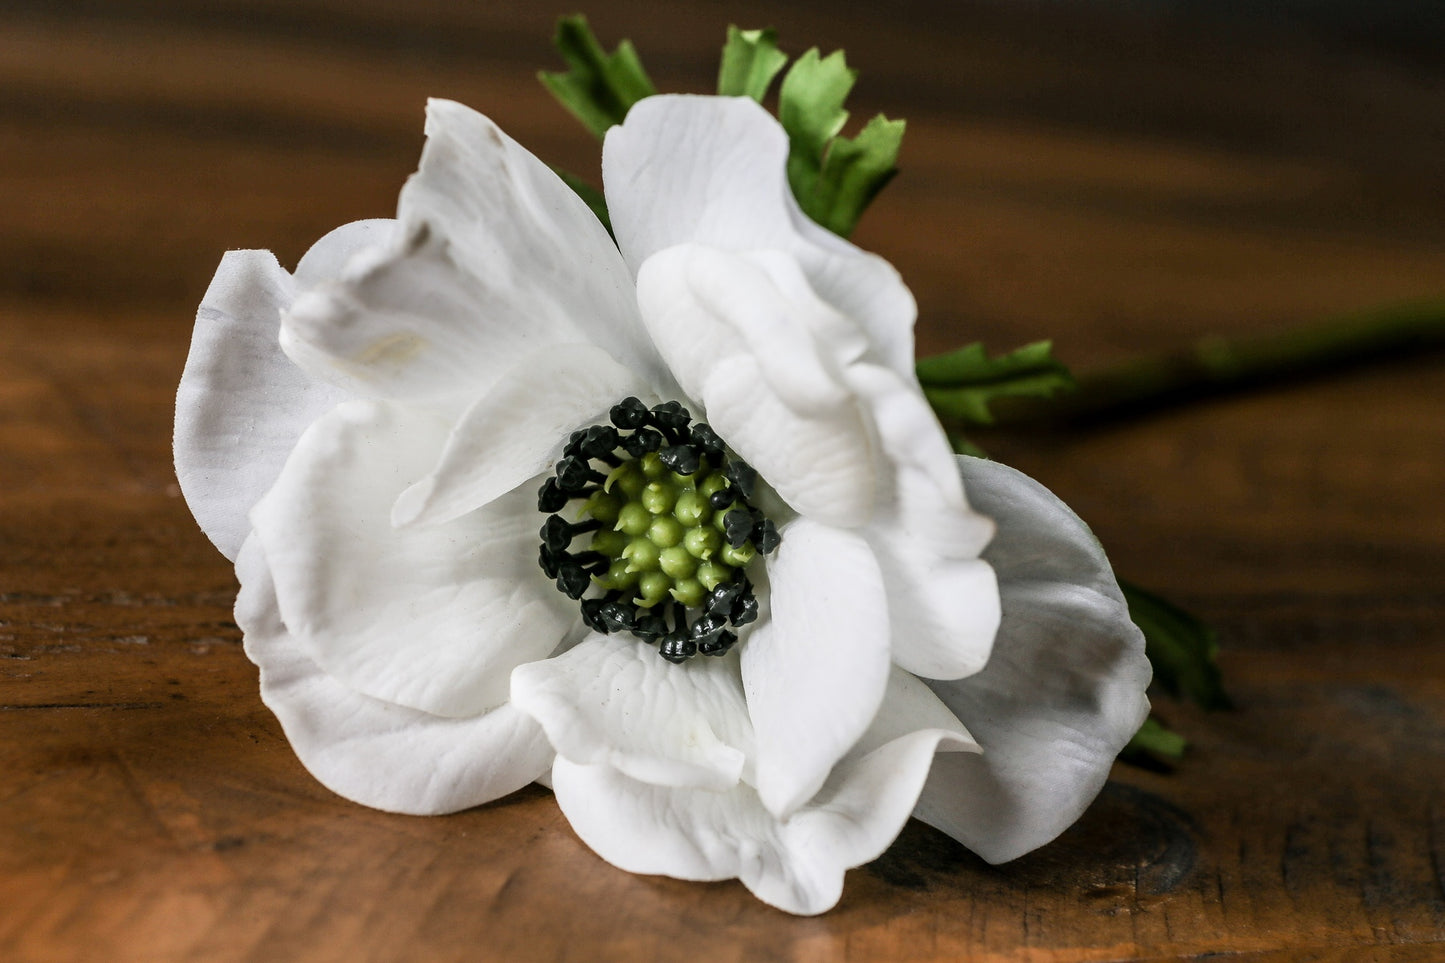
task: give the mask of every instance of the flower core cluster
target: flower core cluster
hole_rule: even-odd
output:
[[[696,655],[724,656],[739,639],[734,630],[758,619],[758,601],[744,569],[757,555],[774,552],[781,539],[773,522],[749,504],[756,476],[744,462],[728,455],[721,438],[704,422],[693,422],[687,409],[674,400],[650,408],[633,396],[612,407],[609,423],[574,431],[554,472],[538,492],[539,511],[559,513],[574,499],[584,499],[576,523],[552,513],[540,530],[539,565],[565,595],[580,602],[585,624],[603,634],[626,631],[658,647],[669,662],[681,663]],[[573,539],[591,533],[590,543],[581,551],[573,551]],[[594,584],[603,594],[583,598]]]

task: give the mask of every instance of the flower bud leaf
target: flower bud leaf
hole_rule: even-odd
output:
[[[775,31],[771,29],[743,30],[730,25],[723,50],[718,80],[718,94],[725,96],[747,96],[759,102],[763,100],[773,80],[786,64],[789,57],[777,48]]]
[[[1181,759],[1188,742],[1183,736],[1169,729],[1155,717],[1150,715],[1121,752],[1119,757],[1125,762],[1147,768],[1172,768],[1169,764]]]
[[[784,78],[779,95],[779,119],[790,140],[788,176],[796,200],[812,220],[843,237],[849,236],[867,205],[896,173],[896,162],[906,124],[900,120],[889,120],[881,114],[873,118],[855,139],[839,136],[850,114],[842,106],[858,75],[847,66],[842,50],[823,58],[815,47],[796,60]]]
[[[915,369],[931,406],[942,420],[965,425],[991,425],[996,421],[989,405],[1004,397],[1048,397],[1059,391],[1073,389],[1075,382],[1068,369],[1052,355],[1052,342],[1038,341],[992,359],[987,356],[981,343],[974,343],[954,351],[920,360]]]
[[[630,41],[623,40],[612,54],[606,53],[581,15],[560,17],[554,39],[554,44],[570,68],[566,73],[540,72],[539,78],[556,99],[598,137],[602,138],[610,127],[621,123],[633,104],[657,92]]]

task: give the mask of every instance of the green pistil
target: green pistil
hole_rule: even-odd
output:
[[[727,455],[720,438],[704,423],[692,423],[688,412],[674,401],[651,409],[631,397],[612,408],[612,425],[595,425],[573,435],[555,472],[539,492],[539,508],[555,514],[574,499],[582,500],[575,523],[552,513],[543,528],[540,565],[561,591],[580,602],[586,624],[601,632],[627,631],[658,645],[664,658],[679,663],[696,654],[723,655],[738,639],[732,630],[756,619],[757,602],[743,569],[760,553],[770,553],[779,541],[775,526],[748,503],[753,477],[750,468]],[[583,535],[591,535],[585,547],[578,544]]]

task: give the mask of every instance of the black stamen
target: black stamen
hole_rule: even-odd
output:
[[[682,475],[691,475],[697,472],[701,466],[701,459],[700,454],[695,448],[685,445],[675,445],[662,449],[659,453],[659,459],[669,470]]]
[[[725,613],[730,612],[735,601],[744,589],[744,582],[738,578],[733,581],[719,584],[710,592],[704,604],[705,610],[709,613]]]
[[[662,657],[673,664],[681,664],[698,653],[698,644],[686,635],[677,633],[671,633],[664,637],[659,650]]]
[[[539,491],[538,498],[538,508],[540,512],[552,513],[561,510],[573,496],[558,486],[556,478],[548,478]]]
[[[734,603],[729,616],[729,620],[733,626],[740,627],[756,620],[758,616],[758,601],[752,590],[751,584],[745,581],[743,591]]]
[[[698,652],[704,655],[718,657],[726,654],[737,642],[738,636],[730,631],[724,630],[715,637],[707,640],[698,642]]]
[[[740,459],[734,457],[729,460],[724,473],[737,487],[745,499],[753,498],[756,471]]]
[[[652,407],[650,422],[665,431],[670,430],[676,432],[685,430],[691,421],[691,417],[688,411],[677,401],[669,401]]]
[[[566,549],[573,538],[580,534],[596,531],[603,527],[603,523],[598,519],[592,518],[574,524],[557,515],[552,515],[545,522],[539,533],[545,547],[555,552],[560,552]]]
[[[770,554],[780,545],[780,536],[775,525],[771,519],[761,518],[755,527],[754,542],[755,547],[760,554]]]
[[[540,546],[539,555],[539,564],[548,578],[557,578],[561,561],[566,557],[565,553],[555,553],[545,545]]]
[[[580,600],[591,583],[590,575],[572,559],[567,559],[561,563],[556,580],[557,587],[573,600]]]
[[[691,439],[694,445],[700,448],[703,454],[710,458],[714,463],[720,463],[724,450],[724,444],[720,436],[707,424],[703,422],[697,422],[691,426]]]
[[[754,519],[749,512],[741,509],[734,509],[726,514],[724,518],[724,534],[729,544],[734,548],[740,548],[748,539],[754,528]]]
[[[639,458],[648,453],[661,449],[664,441],[662,434],[655,430],[646,428],[640,428],[630,436],[622,440],[621,446],[628,454],[635,458]]]
[[[605,481],[606,476],[591,468],[587,461],[578,456],[567,456],[560,460],[555,468],[558,487],[569,494],[578,492],[590,482],[601,483]]]
[[[622,429],[636,429],[641,427],[647,422],[649,413],[647,406],[639,399],[635,397],[628,397],[612,407],[610,414],[610,419],[615,426]]]
[[[731,487],[727,487],[719,490],[713,493],[709,497],[709,505],[715,511],[719,511],[727,507],[733,503],[737,496],[737,491]]]

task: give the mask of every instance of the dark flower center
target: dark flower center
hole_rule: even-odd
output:
[[[742,460],[728,454],[720,437],[705,423],[693,422],[687,409],[675,401],[649,407],[631,396],[610,409],[611,424],[597,424],[573,433],[553,474],[539,490],[538,508],[550,515],[541,529],[540,565],[559,590],[580,603],[584,622],[600,633],[627,631],[658,646],[664,659],[679,664],[698,654],[722,656],[737,642],[736,629],[757,619],[758,602],[744,568],[759,554],[774,552],[780,540],[775,524],[750,504],[756,475]],[[572,522],[561,514],[574,501],[581,501]],[[587,537],[587,545],[578,551],[577,540]]]

